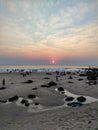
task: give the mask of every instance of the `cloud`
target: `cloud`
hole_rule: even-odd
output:
[[[52,57],[60,59],[61,58],[72,58],[76,57],[80,58],[87,57],[98,57],[97,51],[98,49],[98,20],[96,12],[98,10],[96,5],[97,1],[91,2],[92,1],[88,2],[86,1],[79,2],[75,0],[73,2],[69,2],[65,0],[50,1],[44,0],[35,0],[33,1],[29,0],[19,1],[13,0],[13,2],[5,0],[2,2],[2,7],[0,7],[1,12],[0,15],[0,55],[3,56],[11,55],[15,56],[17,54],[18,56],[22,56],[28,58],[30,57],[32,60],[32,57],[40,58],[45,57],[51,58]]]

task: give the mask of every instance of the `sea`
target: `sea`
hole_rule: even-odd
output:
[[[74,66],[76,65],[72,66],[60,65],[0,65],[0,72],[5,72],[16,71],[17,72],[21,70],[24,71],[29,71],[44,72],[48,72],[63,71],[81,71],[85,69],[86,68],[91,67],[89,66]]]

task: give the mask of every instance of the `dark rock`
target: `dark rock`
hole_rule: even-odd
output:
[[[50,86],[46,85],[42,85],[39,87],[47,87],[48,88]]]
[[[65,94],[65,92],[63,91],[61,91],[61,94]]]
[[[28,95],[28,98],[36,98],[36,95]]]
[[[38,105],[40,104],[36,102],[36,103],[33,104]]]
[[[72,73],[69,71],[67,71],[66,74],[68,74],[68,75]]]
[[[57,85],[54,81],[50,81],[48,84],[49,86],[53,86]]]
[[[0,100],[1,103],[6,103],[8,101],[6,100]]]
[[[1,87],[0,90],[2,90],[7,89],[5,87]]]
[[[49,77],[45,77],[44,79],[51,79]]]
[[[29,102],[28,101],[24,99],[22,99],[21,104],[25,104]]]
[[[45,73],[48,75],[53,75],[50,73]]]
[[[25,105],[27,108],[30,104],[29,103],[25,103]]]
[[[31,80],[27,80],[27,81],[23,83],[33,83],[33,81]]]
[[[17,101],[19,97],[18,96],[14,96],[8,99],[9,102]]]
[[[86,98],[82,96],[81,96],[76,99],[80,102],[85,102],[86,100]]]
[[[88,75],[87,78],[89,80],[97,80],[97,77],[92,74],[93,75]]]
[[[72,81],[68,81],[68,83],[74,83]]]
[[[89,80],[88,84],[91,85],[96,85],[97,84],[97,80]]]
[[[71,76],[69,76],[69,79],[73,79],[73,77]]]
[[[76,102],[71,102],[73,103],[69,103],[66,105],[73,107],[79,107],[83,105],[82,103]]]
[[[58,87],[58,91],[64,91],[64,88],[60,87]]]
[[[73,101],[74,99],[74,97],[68,97],[64,100],[69,101]]]
[[[91,121],[88,121],[88,124],[91,124]]]
[[[84,79],[81,78],[79,79],[78,80],[78,81],[82,81]]]
[[[37,90],[39,88],[34,87],[36,88],[32,88],[32,90]]]
[[[83,76],[84,77],[88,75],[84,73],[83,73],[78,76]]]

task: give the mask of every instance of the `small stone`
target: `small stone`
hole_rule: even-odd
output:
[[[91,121],[88,121],[88,124],[91,124]]]
[[[36,95],[28,95],[28,98],[36,98]]]

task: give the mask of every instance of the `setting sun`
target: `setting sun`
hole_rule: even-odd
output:
[[[51,63],[54,64],[57,62],[54,60],[52,60]]]

